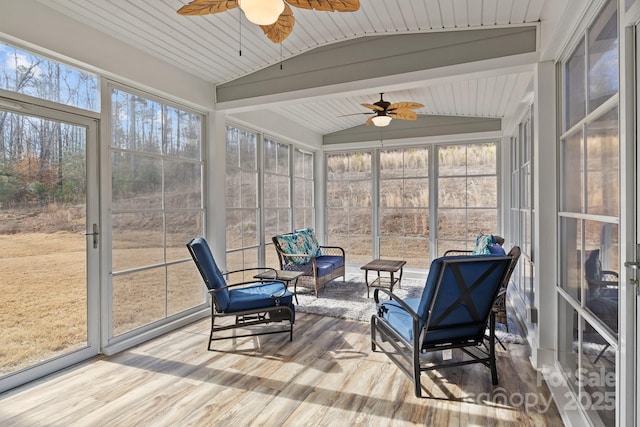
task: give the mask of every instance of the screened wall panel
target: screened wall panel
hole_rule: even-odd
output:
[[[111,210],[111,337],[116,337],[202,305],[206,302],[202,281],[198,279],[185,247],[187,241],[204,233],[203,224],[204,211],[202,189],[202,173],[203,163],[200,158],[202,131],[202,116],[176,107],[168,103],[112,86],[111,93]],[[184,281],[178,272],[186,272],[185,276],[196,280]]]

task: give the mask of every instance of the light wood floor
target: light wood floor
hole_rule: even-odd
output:
[[[492,387],[488,369],[479,364],[437,371],[424,376],[425,398],[414,398],[411,381],[383,354],[370,352],[370,324],[298,313],[293,342],[284,334],[220,341],[216,347],[222,351],[207,352],[209,320],[202,320],[182,329],[111,357],[99,357],[28,385],[0,395],[0,426],[243,426],[254,425],[277,426],[484,426],[488,425],[533,426],[561,426],[562,422],[554,404],[547,408],[544,403],[550,401],[549,392],[529,364],[526,345],[509,344],[507,353],[499,348],[498,368],[500,385]]]

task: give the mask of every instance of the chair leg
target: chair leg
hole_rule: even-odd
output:
[[[495,317],[495,313],[491,310],[490,319],[490,331],[489,354],[489,359],[491,374],[492,382],[493,386],[498,384],[498,379],[496,362],[495,349],[495,324],[496,326]]]
[[[375,315],[373,315],[371,321],[371,352],[376,351],[376,346],[375,344],[376,338]]]
[[[211,326],[210,337],[208,345],[208,351],[212,351],[211,344],[212,346],[213,337],[215,322],[215,317],[213,308],[212,307],[211,320]]]
[[[420,361],[419,354],[420,356],[419,348],[418,350],[414,344],[414,347],[412,350],[413,354],[413,361],[414,389],[414,393],[416,397],[421,397],[421,380],[420,376],[421,374],[420,365]]]
[[[294,314],[292,313],[290,313],[290,320],[289,318],[290,324],[290,342],[292,342],[293,336],[294,318],[293,319]]]

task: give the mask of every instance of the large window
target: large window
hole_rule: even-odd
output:
[[[522,251],[521,257],[512,277],[515,284],[515,288],[524,302],[529,306],[533,306],[535,302],[533,279],[533,228],[535,221],[535,211],[533,203],[534,181],[532,176],[534,163],[532,147],[532,113],[531,108],[518,127],[518,135],[512,138],[511,157],[511,235],[513,245],[519,245]]]
[[[566,61],[562,62],[562,75],[565,89],[563,103],[564,131],[560,141],[560,181],[559,242],[560,272],[558,294],[559,301],[558,360],[568,374],[581,372],[584,378],[615,378],[618,355],[618,271],[620,263],[619,254],[619,171],[618,52],[617,1],[608,1],[589,27]],[[593,420],[608,426],[615,424],[615,386],[606,381],[580,382],[570,377],[568,382],[575,393],[575,400]],[[607,404],[594,407],[590,398],[603,396]]]
[[[301,229],[315,226],[315,202],[314,179],[314,158],[313,153],[308,152],[295,148],[294,154],[294,229]]]
[[[344,247],[347,256],[348,263],[364,264],[372,260],[373,248],[373,212],[372,191],[373,187],[372,160],[372,151],[356,151],[354,152],[330,154],[326,155],[327,181],[326,201],[327,239],[328,245]]]
[[[100,100],[97,76],[67,65],[31,53],[0,42],[0,67],[3,71],[0,80],[0,89],[6,90],[61,104],[95,112],[100,110]]]
[[[264,142],[264,159],[263,178],[264,182],[263,199],[264,234],[266,265],[274,266],[278,264],[276,253],[274,248],[270,246],[272,237],[276,234],[289,232],[291,228],[291,199],[290,194],[292,181],[291,176],[290,146],[265,137]]]
[[[382,258],[407,260],[407,267],[425,268],[430,259],[429,242],[430,217],[429,212],[429,198],[430,192],[429,175],[429,147],[388,150],[380,151],[379,208],[379,253]]]
[[[433,145],[404,148],[330,153],[326,157],[327,179],[327,237],[330,244],[345,247],[349,264],[363,264],[375,257],[406,260],[408,267],[427,269],[431,259],[449,249],[471,249],[479,232],[494,234],[498,228],[497,148],[495,142],[485,143]],[[435,180],[433,171],[438,171]]]
[[[226,242],[227,255],[226,264],[227,270],[235,270],[262,265],[277,268],[279,263],[271,240],[275,234],[287,233],[299,228],[314,227],[314,154],[295,148],[292,144],[283,142],[257,132],[232,125],[226,125]]]
[[[254,132],[227,125],[226,132],[226,235],[227,259],[227,270],[242,269],[245,265],[254,266],[258,265],[259,242],[258,237],[259,215],[258,192],[258,179],[259,175],[258,162],[258,134]]]
[[[202,169],[201,153],[202,121],[201,116],[134,93],[115,88],[111,90],[112,128],[111,154],[112,190],[111,211],[112,235],[112,336],[116,336],[205,303],[203,288],[184,245],[190,238],[203,234]]]
[[[437,187],[437,249],[440,256],[448,249],[472,249],[478,233],[491,234],[498,234],[498,193],[497,170],[497,148],[495,143],[485,143],[463,144],[438,146],[436,163],[438,172]]]

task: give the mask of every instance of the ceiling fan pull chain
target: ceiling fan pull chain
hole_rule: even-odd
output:
[[[283,68],[283,51],[282,42],[280,42],[280,70],[284,69]]]
[[[242,12],[239,8],[239,56],[242,56]]]

